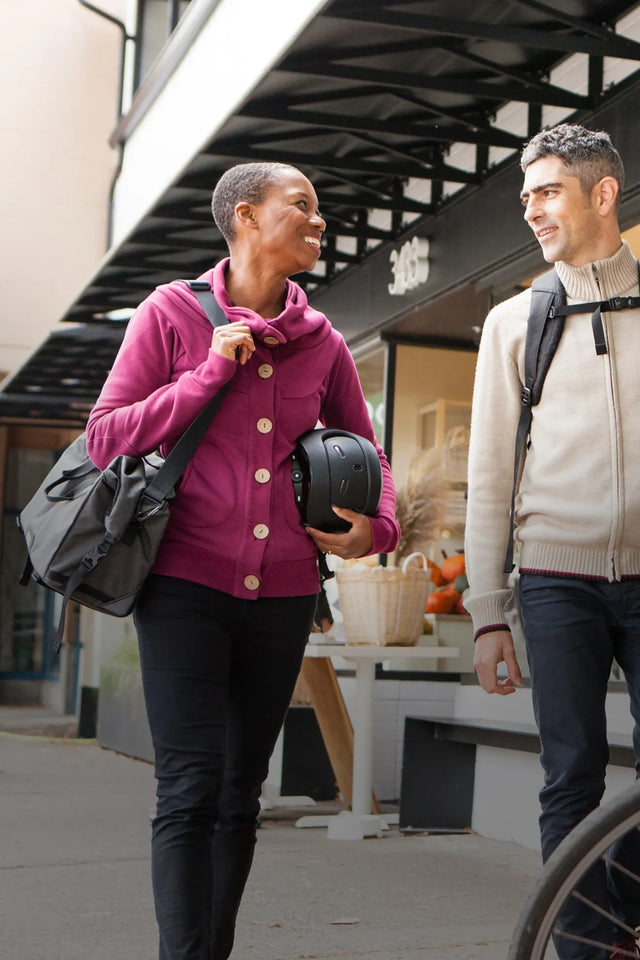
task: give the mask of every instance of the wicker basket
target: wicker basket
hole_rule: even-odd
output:
[[[336,579],[347,644],[388,646],[395,645],[414,646],[422,632],[426,599],[430,586],[430,575],[427,569],[407,565],[416,555],[412,555],[404,561],[403,567],[367,567],[360,565],[336,571]]]

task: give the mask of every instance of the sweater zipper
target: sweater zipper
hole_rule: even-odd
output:
[[[614,526],[612,533],[610,565],[611,563],[611,580],[616,582],[619,578],[616,565],[618,539],[620,526],[619,521],[621,505],[620,486],[619,454],[618,433],[618,415],[613,386],[613,377],[611,351],[607,350],[606,356],[609,367],[609,385],[614,421],[615,459],[615,476],[617,495],[616,499],[617,505],[617,512],[613,520]],[[603,296],[599,274],[596,265],[592,263],[591,267],[594,278],[601,300]]]

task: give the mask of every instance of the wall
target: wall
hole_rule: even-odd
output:
[[[418,716],[425,715],[449,718],[453,716],[457,684],[416,677],[412,679],[385,678],[377,680],[374,685],[373,724],[374,749],[373,766],[373,790],[378,800],[384,802],[397,800],[400,794],[405,718],[414,715]],[[341,671],[344,666],[348,672],[353,664],[335,657],[333,661],[339,673],[339,684],[347,708],[352,718],[356,716],[356,701],[355,678]]]
[[[0,247],[2,302],[0,309],[0,372],[14,371],[47,334],[93,271],[105,251],[109,189],[117,157],[106,141],[116,119],[120,33],[116,27],[72,0],[62,3],[49,0],[31,0],[27,3],[3,3],[3,29],[0,44],[0,84],[3,90],[3,150],[0,156],[0,220],[4,226]],[[126,0],[102,0],[101,6],[115,17],[123,14]]]

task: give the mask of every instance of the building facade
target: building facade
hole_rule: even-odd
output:
[[[178,276],[195,278],[226,251],[210,217],[210,194],[220,174],[235,162],[278,159],[299,166],[314,182],[328,226],[323,256],[314,273],[300,277],[312,302],[343,332],[358,364],[376,430],[390,458],[397,485],[401,487],[414,452],[461,438],[467,430],[477,343],[489,306],[520,289],[545,268],[536,242],[521,217],[518,156],[522,143],[540,128],[569,118],[610,131],[625,161],[628,179],[620,220],[632,247],[640,255],[640,174],[638,96],[640,89],[640,5],[636,2],[560,2],[552,6],[517,2],[479,5],[470,0],[368,0],[273,0],[268,5],[249,0],[124,0],[99,7],[79,1],[57,22],[43,1],[42,43],[50,27],[64,71],[59,78],[50,61],[41,61],[41,83],[60,82],[59,109],[25,121],[36,85],[24,87],[14,113],[30,175],[21,194],[6,199],[14,223],[41,242],[39,255],[11,270],[0,364],[12,373],[0,398],[0,425],[5,451],[0,658],[5,697],[9,680],[43,680],[47,632],[55,615],[55,600],[16,600],[10,520],[56,451],[81,426],[132,311],[154,286]],[[77,708],[68,692],[72,686],[95,689],[105,646],[127,638],[129,627],[82,613],[74,659],[65,679],[53,680],[59,703]],[[432,697],[431,711],[487,717],[497,708],[473,686],[468,623],[463,656],[452,680],[452,663],[444,657],[439,677],[416,676],[416,684],[450,682],[446,696],[408,691],[407,702]],[[463,541],[460,503],[439,547],[455,552]],[[379,776],[377,792],[390,797],[398,786],[397,750],[389,768]],[[510,719],[531,722],[530,702],[524,694]],[[395,740],[407,710],[397,707]],[[622,694],[612,678],[613,713]],[[51,370],[51,351],[61,358],[60,369]],[[68,137],[57,150],[55,136],[64,129]],[[457,494],[464,497],[464,459]],[[89,358],[101,357],[85,380]],[[34,259],[38,260],[38,284],[32,283]]]

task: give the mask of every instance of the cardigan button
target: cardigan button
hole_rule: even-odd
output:
[[[277,337],[271,336],[265,336],[264,341],[265,344],[274,345],[278,345],[280,341]]]
[[[266,539],[269,535],[269,528],[265,523],[254,525],[253,531],[254,537],[259,540]]]
[[[268,418],[264,417],[259,419],[256,425],[259,432],[263,434],[266,434],[271,432],[273,428],[273,422]]]
[[[254,575],[249,575],[244,578],[244,584],[247,589],[252,590],[257,590],[260,584],[259,578]]]
[[[267,379],[273,375],[274,369],[270,364],[265,363],[261,365],[258,369],[258,373],[259,377],[263,379]]]
[[[269,470],[265,468],[260,468],[254,472],[254,477],[257,482],[263,484],[269,482],[271,478],[271,475]]]

